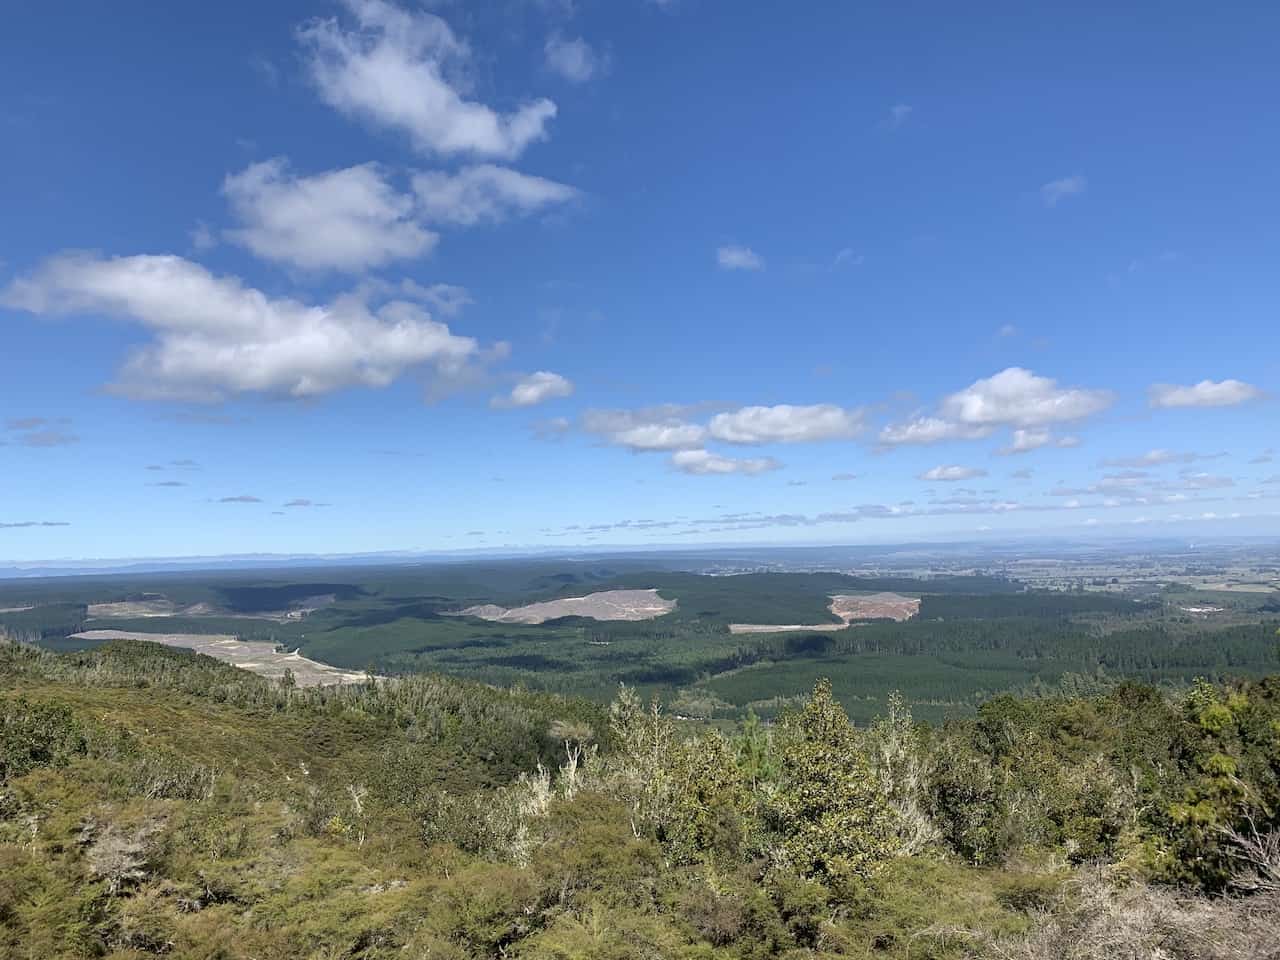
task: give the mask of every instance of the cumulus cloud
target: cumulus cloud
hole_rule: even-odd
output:
[[[224,180],[223,191],[242,226],[226,231],[227,238],[265,259],[306,269],[360,271],[429,254],[439,238],[416,220],[414,196],[398,192],[383,169],[373,162],[303,177],[292,174],[284,157],[255,163]]]
[[[750,270],[756,271],[764,269],[764,259],[748,247],[732,245],[728,245],[717,248],[717,262],[720,268],[728,270]]]
[[[1107,409],[1114,399],[1110,391],[1060,386],[1057,381],[1018,367],[1010,367],[990,377],[976,381],[968,387],[943,399],[936,415],[917,417],[904,423],[887,425],[881,432],[880,441],[885,444],[924,444],[953,439],[977,439],[989,436],[996,428],[1007,427],[1030,431],[1027,436],[1034,440],[1047,425],[1081,420]]]
[[[941,465],[930,469],[918,475],[918,480],[931,481],[955,482],[988,475],[985,470],[957,465]]]
[[[727,443],[746,444],[805,442],[848,438],[856,435],[864,429],[864,411],[860,409],[847,409],[831,404],[822,404],[801,406],[783,404],[774,406],[750,406],[712,416],[708,426],[710,436]]]
[[[1220,381],[1203,380],[1195,384],[1185,386],[1165,384],[1156,384],[1150,387],[1148,393],[1150,406],[1154,408],[1209,407],[1233,406],[1264,397],[1263,391],[1255,386],[1233,378]]]
[[[604,59],[583,39],[567,37],[556,31],[547,40],[544,47],[545,64],[549,69],[572,83],[582,83],[587,81],[598,72],[602,71],[605,65]]]
[[[578,195],[578,190],[567,185],[493,164],[478,164],[463,168],[455,173],[435,171],[419,173],[413,177],[413,186],[422,215],[429,221],[466,226],[482,222],[497,222],[514,215],[534,213],[547,207],[569,201]]]
[[[570,396],[574,389],[573,384],[566,378],[551,371],[538,371],[521,378],[515,385],[509,394],[493,397],[490,402],[493,407],[524,407],[533,406],[552,399]]]
[[[1007,425],[1026,427],[1080,420],[1106,409],[1114,401],[1110,391],[1059,387],[1056,380],[1039,376],[1023,368],[1011,367],[991,377],[977,381],[969,387],[946,398],[939,409],[943,417],[961,423],[977,426],[994,426]]]
[[[706,427],[687,421],[688,408],[671,405],[633,411],[621,410],[588,410],[583,416],[583,430],[600,436],[612,444],[626,447],[634,452],[690,449],[701,446],[706,439]]]
[[[545,98],[530,101],[505,114],[466,97],[470,49],[440,17],[420,10],[406,10],[383,0],[343,0],[351,21],[323,17],[306,23],[297,34],[307,54],[311,79],[323,100],[338,111],[376,126],[406,132],[417,150],[449,155],[460,154],[513,159],[531,143],[545,138],[547,123],[556,116],[556,104]]]
[[[131,353],[114,388],[135,397],[217,401],[236,394],[256,393],[309,397],[352,386],[384,387],[411,368],[430,367],[439,378],[458,377],[481,352],[475,340],[455,335],[417,304],[391,299],[375,309],[357,295],[342,296],[324,305],[309,305],[289,298],[272,298],[232,277],[214,275],[200,265],[176,256],[138,256],[107,258],[85,253],[65,253],[46,260],[33,274],[16,280],[0,294],[0,304],[43,315],[101,313],[128,319],[149,329],[154,339]]]
[[[1051,181],[1041,186],[1040,193],[1044,204],[1050,208],[1056,207],[1061,200],[1065,198],[1082,194],[1087,190],[1087,182],[1084,176],[1073,175]]]
[[[684,473],[696,475],[717,475],[738,474],[755,475],[777,469],[782,465],[773,458],[730,458],[702,449],[677,450],[671,457],[672,466]]]

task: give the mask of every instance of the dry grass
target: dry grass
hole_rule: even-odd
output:
[[[1032,930],[1021,937],[982,943],[974,955],[991,960],[1277,960],[1280,956],[1280,894],[1273,893],[1243,898],[1209,898],[1140,885],[1116,887],[1097,875],[1083,876],[1069,884],[1057,904],[1037,916]]]

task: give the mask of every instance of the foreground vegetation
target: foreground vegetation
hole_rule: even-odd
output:
[[[299,689],[276,685],[204,657],[134,642],[62,654],[0,644],[0,955],[17,957],[420,958],[1107,957],[1275,957],[1280,899],[1280,678],[1197,685],[1178,697],[1128,682],[1089,696],[999,697],[940,727],[919,726],[899,700],[871,727],[855,729],[825,682],[771,726],[750,717],[729,734],[677,721],[624,687],[607,710],[591,702],[426,676],[340,689]]]

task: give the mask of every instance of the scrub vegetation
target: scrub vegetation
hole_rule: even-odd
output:
[[[772,724],[750,715],[728,730],[678,720],[624,686],[607,705],[426,675],[333,688],[274,683],[203,656],[127,640],[59,654],[19,644],[0,644],[0,952],[16,958],[618,958],[1026,958],[1146,956],[1236,958],[1275,956],[1280,893],[1280,678],[1195,685],[1176,696],[1130,681],[1087,696],[997,697],[943,726],[920,725],[900,697],[870,726],[856,727],[823,679]]]

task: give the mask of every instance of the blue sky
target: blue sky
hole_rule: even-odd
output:
[[[1280,207],[1275,4],[1061,5],[805,4],[802,16],[780,17],[777,5],[645,0],[412,4],[351,0],[337,3],[21,5],[0,38],[0,321],[0,559],[728,542],[860,542],[1036,532],[1280,534],[1280,407]]]

